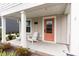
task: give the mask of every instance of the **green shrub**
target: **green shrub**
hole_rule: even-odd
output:
[[[16,36],[19,37],[19,33],[17,31]]]
[[[3,51],[5,52],[0,52],[0,56],[16,56],[16,53],[14,52],[7,52]]]
[[[16,39],[16,36],[9,34],[8,39],[9,40]]]
[[[7,56],[16,56],[16,53],[14,52],[7,52]]]
[[[13,35],[9,34],[8,39],[11,40],[13,39]]]
[[[2,38],[1,32],[1,28],[0,30],[0,42]]]
[[[17,34],[17,37],[19,37],[19,34]]]
[[[20,47],[18,49],[17,47],[15,51],[16,55],[23,56],[30,56],[31,55],[31,51],[30,53],[29,49]]]
[[[0,56],[16,56],[14,55],[19,56],[31,56],[32,53],[31,52],[28,48],[17,47],[19,48],[11,46],[10,43],[4,43],[6,44],[1,44],[0,47]]]
[[[6,56],[6,52],[0,52],[0,56]]]

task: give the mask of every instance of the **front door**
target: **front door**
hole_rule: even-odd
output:
[[[54,41],[54,18],[45,18],[44,21],[44,40],[47,41]]]

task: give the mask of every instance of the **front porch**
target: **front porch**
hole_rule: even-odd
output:
[[[65,4],[45,4],[41,6],[41,5],[36,7],[27,9],[22,11],[9,14],[1,17],[2,23],[2,41],[3,43],[8,42],[10,42],[12,45],[17,46],[21,46],[25,48],[29,48],[35,51],[41,52],[45,53],[49,55],[63,56],[67,55],[62,51],[64,50],[69,52],[68,49],[67,43],[68,44],[70,44],[70,36],[69,38],[70,32],[70,14],[69,10],[70,12],[69,8],[67,11],[65,7],[69,7],[70,5],[71,4],[67,4],[63,3]],[[19,25],[19,33],[20,35],[19,34],[20,39],[18,41],[17,39],[10,41],[6,41],[6,19],[16,19],[18,21]],[[39,39],[40,41],[36,42],[35,41],[33,45],[30,41],[29,43],[27,36],[33,35],[34,32],[38,32],[39,34]],[[52,23],[49,21],[47,22],[44,20],[53,20]],[[52,28],[49,29],[48,27],[47,30],[45,26],[50,27]],[[50,33],[52,34],[50,35],[51,34],[47,35],[47,32]],[[46,17],[49,19],[44,19]],[[47,26],[46,22],[47,24],[51,26]],[[31,21],[28,21],[29,18]],[[49,36],[50,38],[51,40],[49,40]],[[50,41],[52,42],[51,44],[49,41]],[[49,17],[53,16],[52,17],[52,18]],[[48,41],[49,42],[45,42],[47,41]],[[27,24],[31,24],[29,25]],[[26,26],[28,25],[28,27]],[[28,28],[28,30],[26,29]]]
[[[46,55],[51,56],[66,56],[66,55],[63,51],[69,52],[68,51],[68,46],[65,44],[61,44],[57,43],[59,44],[46,43],[41,41],[35,42],[32,44],[33,43],[29,41],[27,42],[28,48],[30,48],[34,53],[38,53],[38,54],[46,56]],[[7,42],[10,43],[15,46],[20,46],[20,41],[19,41],[16,39],[12,40]]]

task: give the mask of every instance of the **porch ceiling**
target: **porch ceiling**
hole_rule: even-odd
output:
[[[64,14],[65,11],[67,6],[67,3],[48,3],[38,6],[30,8],[26,10],[25,10],[27,17],[27,18],[34,17],[45,16],[59,14]],[[12,14],[10,14],[6,16],[13,17],[18,18],[16,17],[20,18],[20,14],[21,13],[17,12]]]

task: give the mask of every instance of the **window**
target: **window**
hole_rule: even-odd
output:
[[[31,22],[32,21],[28,20],[26,22],[26,32],[30,33],[31,31]]]
[[[52,33],[52,19],[47,19],[46,22],[46,32],[48,33]]]

